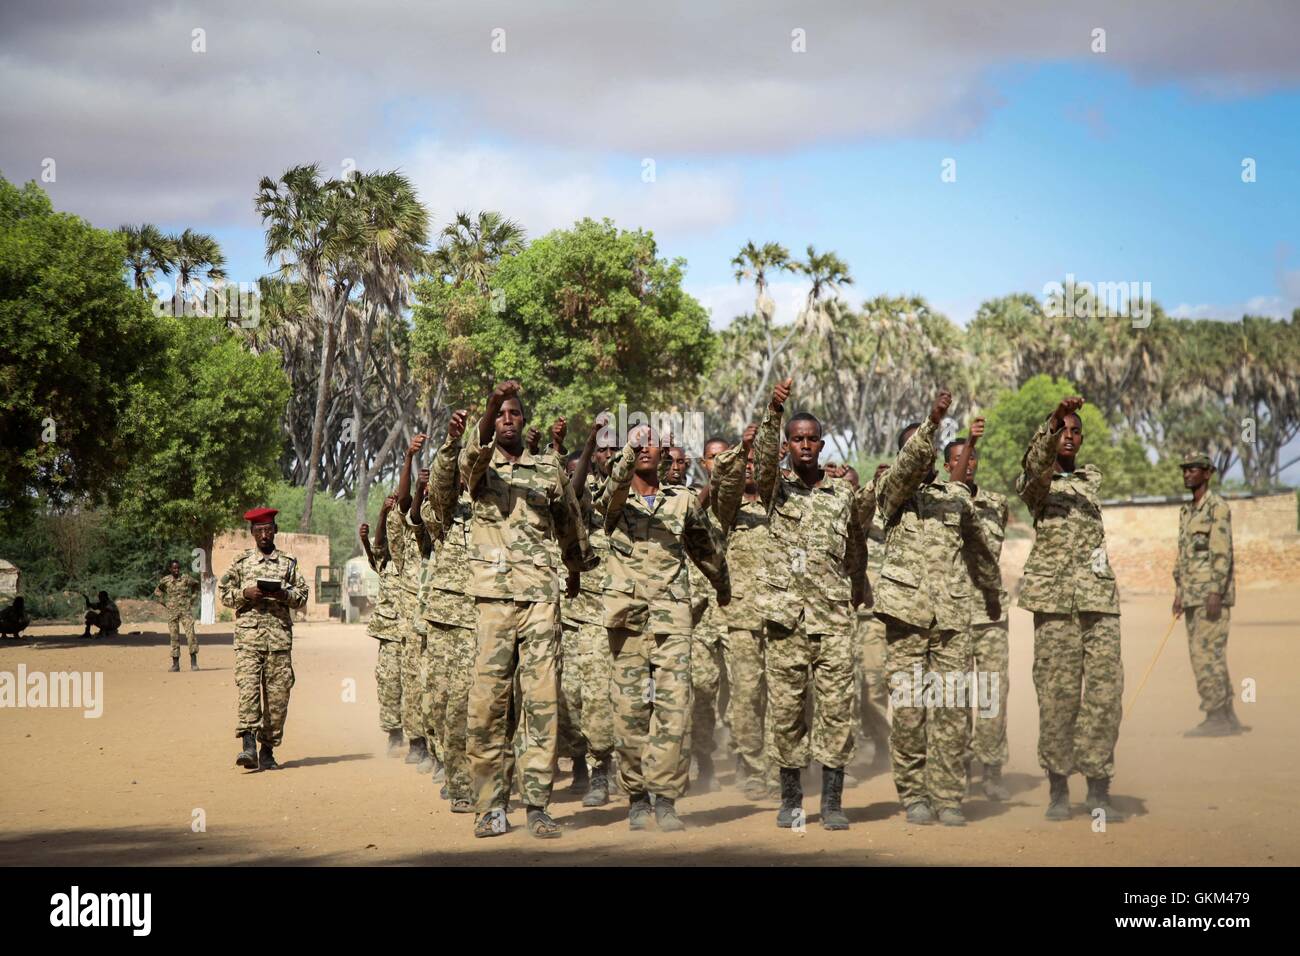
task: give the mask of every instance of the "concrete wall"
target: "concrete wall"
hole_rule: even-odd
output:
[[[1300,587],[1300,533],[1297,529],[1297,498],[1293,492],[1228,499],[1232,515],[1236,588],[1241,591]],[[1147,504],[1122,503],[1103,506],[1108,552],[1122,594],[1172,593],[1178,529],[1179,501]],[[1003,577],[1008,587],[1017,587],[1033,538],[1007,540],[1003,554]]]
[[[315,584],[316,566],[329,564],[329,537],[324,535],[288,533],[282,532],[276,535],[276,548],[298,559],[299,569],[308,585],[309,595],[307,606],[295,613],[295,620],[324,621],[329,619],[329,604],[316,603]],[[213,570],[218,580],[241,553],[254,546],[251,536],[246,530],[222,535],[214,541]],[[218,620],[233,619],[230,609],[218,607]]]

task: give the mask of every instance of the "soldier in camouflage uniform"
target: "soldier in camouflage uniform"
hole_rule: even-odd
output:
[[[888,712],[888,680],[885,672],[886,634],[885,623],[877,618],[872,608],[865,604],[856,610],[854,625],[855,669],[857,685],[855,732],[855,752],[871,755],[866,771],[882,770],[890,766],[890,728]],[[875,486],[879,477],[889,466],[881,465],[873,479],[862,486],[859,496],[863,515],[874,515],[867,530],[868,548],[867,572],[869,591],[875,591],[884,556],[885,530],[882,515],[875,509]]]
[[[1191,661],[1205,717],[1201,724],[1186,732],[1185,736],[1226,736],[1242,732],[1233,709],[1234,690],[1228,672],[1226,654],[1231,608],[1235,602],[1235,591],[1231,519],[1228,503],[1208,486],[1214,469],[1208,454],[1198,453],[1187,456],[1181,464],[1184,484],[1194,497],[1180,509],[1178,551],[1174,572],[1176,591],[1173,608],[1174,617],[1185,614]]]
[[[780,471],[781,420],[793,380],[787,379],[776,387],[754,439],[755,483],[768,516],[769,552],[760,573],[764,587],[761,596],[768,700],[766,718],[772,722],[772,736],[780,768],[782,800],[776,823],[785,829],[802,824],[801,770],[814,758],[823,766],[821,822],[825,829],[845,830],[850,824],[841,807],[845,768],[852,756],[854,682],[851,611],[866,602],[866,525],[855,492],[845,479],[828,476],[817,463],[824,444],[820,421],[806,412],[794,414],[784,429],[792,465],[788,476]],[[810,733],[805,709],[812,693],[814,710]]]
[[[1109,801],[1109,784],[1114,771],[1114,754],[1122,713],[1123,668],[1121,659],[1119,594],[1108,558],[1100,502],[1101,471],[1093,465],[1076,466],[1075,457],[1083,441],[1083,427],[1078,411],[1085,400],[1068,396],[1036,432],[1024,456],[1016,487],[1032,518],[1036,534],[1021,585],[1019,606],[1034,613],[1035,635],[1033,677],[1039,704],[1039,763],[1048,772],[1050,791],[1047,819],[1064,821],[1070,817],[1068,776],[1078,770],[1088,779],[1088,811],[1102,810],[1109,821],[1122,819]]]
[[[273,750],[281,743],[294,676],[292,665],[292,611],[306,605],[309,591],[295,559],[274,547],[277,509],[261,508],[245,512],[256,547],[240,554],[219,582],[220,601],[235,612],[235,679],[239,693],[236,735],[242,739],[243,749],[235,761],[241,768],[265,770],[278,769]],[[255,747],[256,740],[261,742],[260,753]]]
[[[429,739],[434,742],[445,768],[446,779],[442,792],[454,814],[474,812],[474,792],[466,750],[467,714],[474,673],[476,613],[474,599],[466,593],[470,583],[470,524],[473,504],[460,482],[457,461],[468,415],[464,409],[452,414],[446,440],[436,453],[426,493],[418,487],[413,508],[436,544],[422,587],[420,606],[431,654],[430,692],[426,722]]]
[[[154,597],[160,599],[167,611],[173,672],[179,672],[180,634],[183,627],[186,636],[192,672],[199,669],[197,664],[198,642],[195,635],[192,608],[193,599],[199,588],[199,582],[189,575],[182,575],[180,561],[173,559],[169,565],[168,574],[163,576],[153,593]]]
[[[558,668],[560,637],[558,567],[567,567],[566,594],[577,594],[580,572],[594,565],[578,505],[563,468],[554,458],[534,458],[523,445],[522,432],[526,420],[517,382],[509,381],[497,385],[488,399],[486,412],[460,455],[459,467],[473,504],[470,531],[470,592],[476,599],[478,645],[467,719],[467,755],[476,794],[475,837],[489,837],[508,831],[506,812],[510,781],[508,752],[513,748],[507,714],[515,700],[523,741],[517,761],[522,799],[526,806],[529,833],[541,838],[559,837],[561,830],[547,812],[557,755]]]
[[[389,757],[398,757],[403,744],[401,668],[403,642],[399,625],[399,611],[396,597],[397,571],[390,559],[388,540],[388,516],[397,504],[396,495],[390,495],[385,498],[379,514],[375,545],[371,546],[369,524],[359,526],[359,534],[369,565],[379,576],[379,593],[367,623],[367,633],[379,642],[375,673],[381,729],[388,734],[387,751]]]
[[[654,814],[660,830],[675,831],[685,828],[674,806],[686,793],[689,776],[692,606],[687,558],[698,565],[724,605],[730,600],[728,569],[721,543],[693,493],[680,486],[659,485],[660,449],[649,428],[636,427],[613,465],[597,508],[610,544],[603,582],[605,619],[613,659],[620,783],[629,796],[629,827],[639,830],[647,826],[654,796]]]
[[[425,637],[417,632],[416,622],[419,618],[419,593],[424,561],[423,536],[426,530],[411,518],[411,471],[414,458],[422,448],[427,436],[417,433],[408,447],[396,492],[397,505],[386,518],[390,554],[395,573],[394,601],[397,613],[396,627],[402,642],[401,676],[402,692],[402,725],[411,746],[404,762],[416,765],[418,773],[432,772],[435,768],[426,737],[422,705],[428,681],[428,658]]]
[[[970,669],[976,680],[976,693],[971,710],[972,732],[966,761],[978,760],[982,766],[982,791],[992,801],[1006,801],[1011,795],[1002,782],[1001,769],[1008,758],[1007,713],[1009,686],[1009,629],[1007,596],[1004,590],[999,593],[1000,619],[990,620],[981,597],[972,603],[970,644],[972,655]],[[945,465],[951,480],[965,484],[972,494],[972,503],[983,525],[987,537],[999,560],[1005,537],[1008,509],[1005,496],[979,486],[975,481],[978,468],[977,443],[984,433],[984,418],[976,418],[971,423],[969,439],[959,438],[944,447]],[[987,701],[979,699],[980,681],[986,689]]]
[[[927,420],[900,433],[897,459],[876,485],[876,506],[882,513],[886,528],[885,556],[874,598],[874,611],[886,626],[886,670],[889,675],[893,713],[891,745],[895,784],[910,824],[929,824],[936,818],[946,826],[964,826],[961,803],[966,791],[965,755],[969,739],[967,672],[973,581],[991,618],[1001,617],[999,564],[964,485],[937,481],[934,438],[952,400],[947,390],[939,391]]]

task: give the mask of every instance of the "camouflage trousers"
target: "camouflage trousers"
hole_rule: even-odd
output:
[[[691,640],[688,635],[638,634],[622,628],[609,628],[608,637],[613,669],[613,691],[620,785],[627,794],[649,793],[678,800],[686,794],[689,776],[689,740],[691,713]]]
[[[746,629],[728,629],[722,637],[721,646],[730,692],[726,716],[732,742],[739,759],[739,783],[755,777],[770,784],[776,783],[778,776],[772,753],[771,726],[765,726],[766,700],[766,684],[764,672],[764,648],[761,633]]]
[[[849,629],[809,635],[802,621],[793,629],[788,630],[772,621],[764,621],[765,671],[767,683],[767,702],[766,719],[771,722],[774,754],[780,768],[805,768],[812,758],[827,768],[842,768],[850,761],[853,750],[853,712],[854,678],[852,644]],[[812,698],[811,728],[807,708],[810,693]]]
[[[941,630],[937,628],[919,628],[889,619],[886,623],[886,672],[889,677],[893,717],[890,741],[894,780],[903,807],[926,802],[934,809],[959,808],[966,791],[965,756],[969,738],[967,673],[970,654],[970,631]]]
[[[603,625],[584,622],[578,626],[578,672],[581,688],[580,730],[587,745],[587,760],[589,767],[593,768],[608,758],[615,749],[616,739],[613,693],[613,658],[610,652],[608,633]]]
[[[987,688],[986,702],[974,701],[970,711],[972,727],[967,756],[984,764],[1000,766],[1008,761],[1007,716],[1009,684],[1009,664],[1008,621],[972,626],[971,645],[972,661],[970,669],[976,676],[976,696],[981,693],[981,681]]]
[[[581,673],[581,644],[578,626],[570,624],[562,624],[559,671],[558,726],[558,755],[586,761],[587,743],[581,729],[582,713],[585,702]]]
[[[426,722],[427,737],[444,765],[450,799],[474,799],[474,792],[466,750],[467,720],[470,692],[474,682],[476,650],[476,638],[474,630],[430,621],[427,625],[431,674],[428,715]]]
[[[289,650],[273,651],[237,644],[235,648],[235,679],[238,691],[237,737],[247,732],[254,732],[261,743],[274,747],[281,745],[290,696],[295,679]]]
[[[180,637],[183,628],[187,641],[189,655],[196,655],[199,647],[194,628],[194,621],[192,615],[187,611],[181,614],[171,616],[168,621],[171,655],[174,660],[178,660],[180,655]]]
[[[1231,702],[1235,695],[1228,671],[1226,655],[1231,609],[1223,606],[1218,621],[1207,620],[1203,607],[1186,607],[1185,622],[1188,636],[1190,657],[1200,699],[1200,708],[1207,713],[1218,709]]]
[[[884,622],[873,616],[869,618],[858,618],[855,624],[856,651],[855,666],[857,685],[855,720],[855,735],[859,751],[863,750],[862,744],[870,739],[878,755],[888,753],[890,746],[890,725],[888,711],[888,684],[885,671],[886,629]]]
[[[1114,771],[1114,755],[1122,714],[1123,668],[1120,653],[1120,619],[1118,615],[1081,612],[1073,615],[1034,612],[1035,631],[1033,677],[1039,705],[1038,763],[1047,771],[1067,775],[1077,771],[1091,778],[1110,778]]]
[[[387,640],[379,639],[378,644],[378,652],[375,672],[380,718],[380,729],[386,732],[402,729],[402,719],[401,706],[402,700],[401,669],[403,649],[403,642],[396,640]]]
[[[698,628],[691,638],[691,662],[690,679],[692,691],[692,702],[689,752],[693,757],[708,759],[712,757],[716,746],[715,741],[719,695],[722,677],[723,659],[721,643],[711,631],[702,638]]]
[[[545,807],[549,803],[557,754],[558,664],[560,653],[560,626],[557,604],[476,598],[477,618],[475,673],[468,704],[466,752],[475,796],[476,811],[480,814],[507,807],[512,771],[513,728],[508,724],[513,703],[519,726],[517,766],[522,801],[529,806]]]
[[[408,739],[417,739],[425,736],[422,708],[423,697],[427,683],[428,660],[425,639],[407,628],[402,644],[400,674],[402,727]]]

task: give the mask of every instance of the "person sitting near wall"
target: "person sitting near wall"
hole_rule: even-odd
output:
[[[25,610],[25,604],[23,596],[16,596],[11,604],[0,610],[0,638],[9,639],[18,639],[22,637],[21,632],[31,624],[30,619]]]
[[[109,636],[115,636],[121,624],[121,616],[116,604],[110,599],[106,591],[101,590],[98,594],[98,600],[93,603],[83,595],[86,601],[87,611],[85,615],[85,630],[81,637],[85,638]],[[91,634],[91,626],[97,626],[99,633],[95,635]]]

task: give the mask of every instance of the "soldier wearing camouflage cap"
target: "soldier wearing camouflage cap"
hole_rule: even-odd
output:
[[[1173,571],[1176,591],[1173,607],[1175,617],[1185,615],[1191,661],[1202,708],[1206,715],[1202,723],[1185,733],[1185,737],[1226,736],[1242,732],[1233,709],[1234,692],[1227,668],[1226,654],[1231,608],[1235,602],[1235,592],[1231,516],[1227,502],[1208,486],[1215,469],[1209,456],[1203,452],[1186,455],[1181,464],[1184,487],[1192,492],[1192,500],[1180,508],[1177,560]]]

